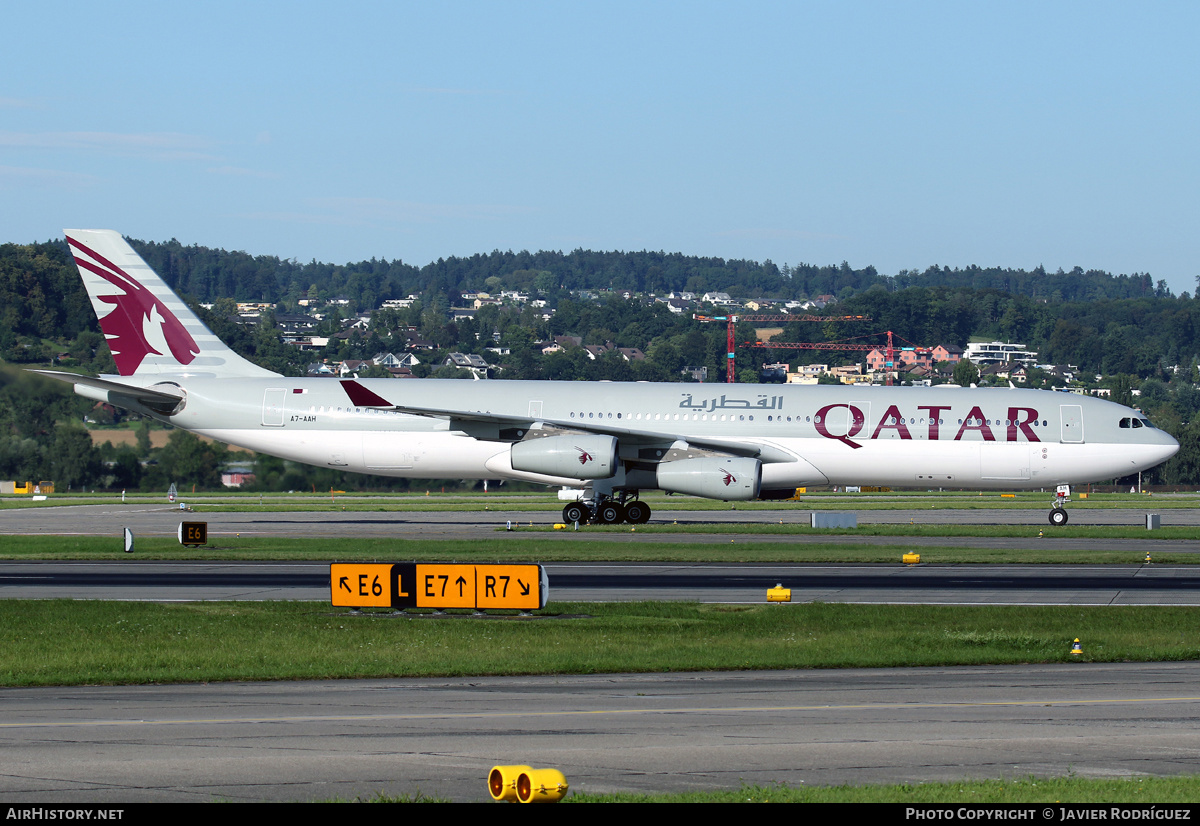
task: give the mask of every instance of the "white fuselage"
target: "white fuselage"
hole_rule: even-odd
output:
[[[188,396],[181,412],[167,418],[172,424],[238,446],[300,462],[370,474],[422,478],[503,478],[571,485],[576,478],[515,471],[509,462],[510,440],[463,427],[449,411],[493,414],[581,430],[615,433],[621,441],[621,458],[635,462],[648,446],[685,447],[689,438],[762,445],[771,452],[762,469],[762,488],[777,489],[816,484],[856,484],[982,488],[1034,488],[1115,478],[1153,467],[1173,455],[1179,444],[1162,430],[1142,425],[1138,412],[1106,401],[1064,393],[1009,389],[905,388],[810,386],[424,380],[360,380],[356,382],[396,406],[448,411],[440,418],[354,404],[338,379],[282,378],[177,380]],[[1121,426],[1137,417],[1138,427]]]

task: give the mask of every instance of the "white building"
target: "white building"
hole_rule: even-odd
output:
[[[1026,349],[1023,344],[994,341],[992,342],[973,342],[968,344],[962,356],[977,365],[1016,362],[1034,366],[1038,360],[1037,353]]]

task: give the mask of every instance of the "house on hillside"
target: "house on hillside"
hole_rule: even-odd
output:
[[[963,356],[963,349],[954,345],[939,345],[933,348],[932,354],[934,363],[945,361],[955,365]]]
[[[486,378],[487,371],[490,366],[482,356],[475,354],[450,353],[444,361],[442,365],[455,367],[469,370],[478,378]]]
[[[368,360],[347,359],[338,365],[338,375],[343,378],[365,370],[373,366],[372,362]]]
[[[396,310],[409,308],[419,300],[418,296],[410,294],[406,299],[388,299],[383,302],[380,309],[387,310]]]
[[[973,342],[968,344],[963,356],[978,365],[1018,362],[1033,365],[1037,363],[1037,352],[1026,350],[1023,344],[993,341],[991,342]]]

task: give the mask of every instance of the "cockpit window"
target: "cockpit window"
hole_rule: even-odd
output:
[[[1133,417],[1135,418],[1123,418],[1119,420],[1119,428],[1154,428],[1153,424],[1147,419]]]

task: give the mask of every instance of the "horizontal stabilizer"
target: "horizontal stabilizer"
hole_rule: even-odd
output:
[[[78,394],[95,400],[127,407],[129,402],[134,402],[160,414],[167,415],[177,411],[184,399],[183,391],[171,384],[163,383],[152,389],[99,378],[58,371],[42,370],[29,370],[31,372],[74,385]]]

